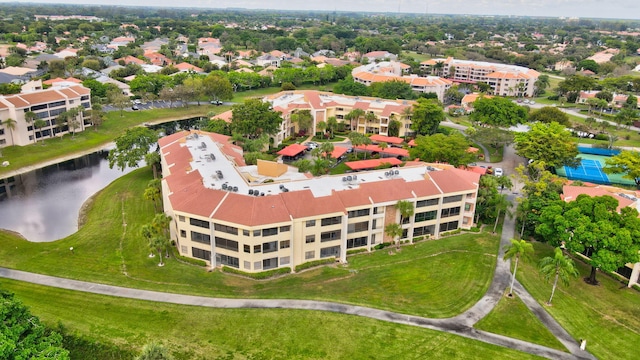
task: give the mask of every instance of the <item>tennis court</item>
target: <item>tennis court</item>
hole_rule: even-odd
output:
[[[612,184],[635,185],[634,181],[622,177],[623,174],[606,174],[603,170],[607,156],[580,153],[578,157],[581,161],[577,168],[573,168],[565,166],[555,169],[558,175],[566,177],[571,180],[577,180],[601,184]]]

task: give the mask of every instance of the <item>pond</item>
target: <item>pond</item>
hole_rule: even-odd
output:
[[[52,241],[66,237],[78,230],[78,217],[80,209],[85,201],[119,177],[133,170],[129,168],[123,171],[109,168],[107,159],[108,151],[104,150],[95,153],[12,177],[0,180],[0,228],[6,229],[19,233],[29,241],[38,242]]]

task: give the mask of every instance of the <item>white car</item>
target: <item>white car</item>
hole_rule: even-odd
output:
[[[313,142],[310,142],[306,143],[307,148],[310,150],[316,149],[319,146],[318,143]]]
[[[501,168],[495,168],[494,171],[494,175],[497,176],[503,176],[504,174],[503,169]]]

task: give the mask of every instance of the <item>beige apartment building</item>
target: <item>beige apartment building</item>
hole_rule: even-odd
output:
[[[382,61],[384,62],[373,63],[357,67],[352,70],[352,76],[354,81],[368,86],[376,82],[401,81],[410,85],[413,91],[421,93],[435,93],[440,101],[443,101],[445,92],[450,88],[453,83],[451,80],[442,77],[434,76],[428,76],[406,75],[410,69],[407,65],[393,61]]]
[[[0,96],[0,120],[2,124],[0,128],[0,147],[15,145],[23,146],[33,143],[39,139],[52,137],[70,132],[67,124],[57,124],[56,119],[62,113],[81,106],[87,110],[91,109],[90,89],[84,87],[79,84],[65,88],[52,88],[44,90],[39,90],[12,95]],[[88,113],[83,111],[78,116],[77,120],[78,126],[73,130],[79,132],[84,130],[89,123]],[[26,121],[25,116],[27,112],[34,112],[37,118],[44,121],[45,125],[40,128],[34,128],[34,124]],[[14,129],[10,129],[6,123],[7,118],[15,121]]]
[[[514,96],[531,97],[534,95],[535,87],[534,85],[538,78],[540,73],[534,70],[521,66],[466,60],[460,60],[451,57],[444,59],[432,59],[421,62],[421,69],[428,73],[450,79],[454,82],[474,84],[480,82],[486,83],[491,87],[493,95],[504,96]]]
[[[162,186],[165,213],[172,217],[171,235],[181,255],[206,261],[211,267],[228,266],[247,272],[258,272],[281,267],[291,267],[314,260],[333,258],[345,263],[347,251],[354,249],[370,250],[379,243],[394,241],[383,232],[386,224],[399,222],[404,230],[401,240],[412,240],[419,237],[438,238],[443,232],[470,228],[473,223],[480,174],[453,168],[439,169],[424,163],[414,162],[403,167],[359,172],[343,175],[312,177],[284,164],[262,161],[251,167],[244,163],[241,148],[232,144],[227,136],[212,133],[184,131],[159,139],[163,173]],[[399,200],[411,201],[415,210],[413,216],[402,220],[396,206]]]
[[[406,136],[415,134],[410,128],[411,120],[407,109],[411,110],[415,102],[408,100],[392,100],[367,97],[350,96],[311,90],[288,91],[266,96],[263,100],[272,104],[273,110],[282,112],[283,121],[277,134],[273,136],[276,145],[299,130],[298,125],[291,121],[291,116],[301,110],[309,110],[313,117],[312,128],[307,132],[314,133],[318,131],[317,124],[321,121],[327,122],[330,117],[335,117],[337,121],[344,123],[348,129],[364,134],[378,134],[387,136],[389,132],[389,125],[392,120],[400,121],[399,136]],[[356,108],[364,111],[365,115],[357,119],[347,120],[347,114]],[[376,115],[367,117],[367,114]]]

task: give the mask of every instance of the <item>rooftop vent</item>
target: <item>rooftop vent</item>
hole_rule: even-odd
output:
[[[248,192],[249,195],[253,195],[254,194],[254,190],[253,189],[249,189]]]
[[[234,186],[233,189],[234,192],[238,192],[238,186]]]

